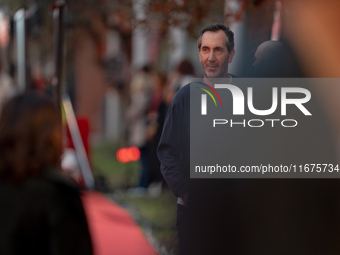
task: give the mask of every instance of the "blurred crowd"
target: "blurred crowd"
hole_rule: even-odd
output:
[[[134,195],[142,195],[148,192],[154,196],[158,196],[163,188],[167,187],[160,170],[160,162],[157,156],[157,148],[162,132],[167,110],[173,99],[177,91],[190,82],[195,76],[195,71],[191,62],[185,59],[179,63],[177,67],[168,77],[162,72],[156,69],[146,66],[136,71],[131,77],[130,90],[130,104],[126,112],[126,122],[128,129],[127,136],[129,146],[135,146],[139,148],[141,153],[140,162],[140,177],[138,187],[130,190]]]

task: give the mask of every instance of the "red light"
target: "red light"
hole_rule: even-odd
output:
[[[140,159],[140,152],[138,148],[136,147],[130,147],[131,155],[131,161],[136,161]]]
[[[122,163],[126,163],[132,161],[136,161],[140,159],[140,153],[139,148],[131,146],[133,147],[123,148],[122,148],[117,151],[116,156],[117,160]]]

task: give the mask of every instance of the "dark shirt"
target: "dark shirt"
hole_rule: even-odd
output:
[[[27,179],[16,185],[4,180],[0,181],[0,254],[92,254],[92,246],[87,223],[78,188],[75,184],[60,172],[51,170],[39,177]]]

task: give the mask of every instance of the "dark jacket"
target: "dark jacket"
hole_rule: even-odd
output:
[[[186,244],[192,249],[191,254],[338,254],[340,250],[340,244],[337,239],[339,235],[340,223],[339,217],[340,207],[340,179],[194,179],[190,179],[190,85],[186,85],[177,93],[168,111],[158,151],[163,176],[176,196],[181,197],[188,192],[188,201],[184,216],[180,216],[181,221],[186,223],[188,231]],[[307,163],[331,163],[336,162],[335,157],[334,140],[331,135],[326,116],[321,106],[314,102],[308,108],[313,114],[313,118],[305,118],[296,129],[269,129],[257,130],[250,132],[242,132],[242,129],[229,129],[228,138],[228,151],[223,151],[225,156],[244,165],[252,165],[252,162],[266,162],[270,159],[275,161],[276,165],[287,165],[298,160]],[[260,95],[264,98],[269,98],[266,94]]]
[[[19,184],[13,184],[8,181],[0,180],[0,254],[61,254],[65,255],[70,254],[92,254],[92,246],[86,218],[80,197],[79,188],[59,171],[52,170],[45,172],[42,176],[27,179]]]
[[[189,188],[190,172],[189,173],[190,159],[190,102],[189,98],[190,92],[190,86],[187,85],[178,91],[169,107],[165,121],[162,134],[158,148],[158,157],[161,163],[161,171],[166,181],[171,189],[177,197],[182,197],[188,192]]]

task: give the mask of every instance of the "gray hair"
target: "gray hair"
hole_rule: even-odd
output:
[[[212,24],[205,27],[200,31],[199,36],[197,43],[198,49],[200,50],[202,43],[202,37],[203,35],[206,31],[217,32],[220,30],[222,30],[226,35],[226,46],[228,50],[228,52],[231,52],[234,48],[234,34],[229,28],[224,25],[220,23],[214,23],[216,24]]]

